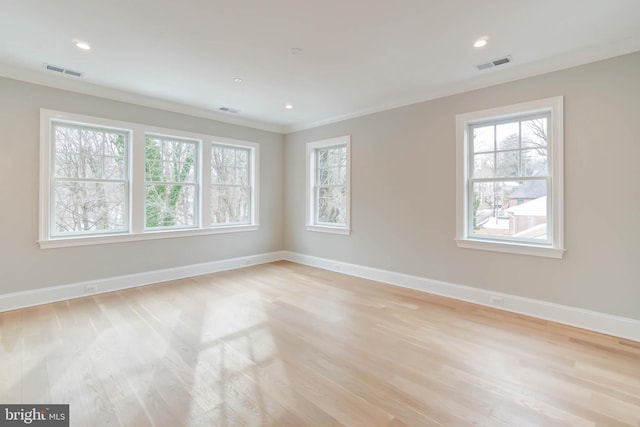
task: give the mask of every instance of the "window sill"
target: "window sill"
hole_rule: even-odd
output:
[[[321,232],[335,234],[346,235],[350,235],[350,229],[343,227],[324,226],[318,225],[306,225],[306,230],[308,231]]]
[[[129,233],[102,235],[63,237],[37,241],[41,249],[46,249],[81,246],[120,243],[138,241],[188,237],[239,232],[256,231],[259,229],[259,225],[239,225],[219,227],[214,227],[202,229],[167,230],[149,231],[142,233]]]
[[[562,259],[565,249],[513,243],[466,239],[456,239],[457,246],[462,248],[483,250],[515,254],[537,256],[553,258],[558,259]]]

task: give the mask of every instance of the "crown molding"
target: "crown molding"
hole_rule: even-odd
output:
[[[512,82],[589,64],[640,51],[640,39],[629,38],[615,43],[608,43],[563,55],[524,64],[518,64],[516,56],[514,62],[504,68],[495,68],[477,72],[481,74],[464,81],[460,81],[425,92],[389,102],[377,104],[360,110],[325,118],[320,120],[310,121],[284,126],[283,132],[287,134],[310,129],[403,107],[498,85]]]
[[[168,100],[107,87],[80,80],[76,77],[57,75],[40,70],[36,70],[14,66],[4,63],[0,63],[0,77],[4,77],[25,82],[78,93],[162,110],[221,122],[229,124],[252,128],[282,134],[285,130],[283,126],[242,117],[236,117],[203,108],[188,105]]]

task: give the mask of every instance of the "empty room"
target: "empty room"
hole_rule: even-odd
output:
[[[636,0],[475,1],[463,0],[187,1],[129,0],[85,1],[1,0],[0,30],[0,426],[294,426],[640,426],[640,48],[640,3]]]

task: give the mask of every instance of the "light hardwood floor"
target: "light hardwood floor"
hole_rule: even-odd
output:
[[[446,425],[523,426],[640,426],[640,344],[431,295],[286,262],[270,264],[8,312],[0,314],[0,403],[70,403],[71,426],[136,426],[435,426]]]

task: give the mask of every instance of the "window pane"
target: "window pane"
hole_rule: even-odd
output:
[[[223,153],[223,161],[226,166],[234,166],[235,164],[235,149],[231,148],[224,148]]]
[[[146,181],[161,181],[163,177],[162,164],[162,142],[158,139],[147,137],[145,143],[145,156],[146,160],[145,177]]]
[[[346,146],[341,146],[343,147],[334,148],[329,151],[331,156],[330,160],[332,166],[346,166],[347,159],[346,158]]]
[[[346,224],[346,192],[344,186],[338,186],[334,187],[320,187],[318,190],[318,221],[322,223]]]
[[[211,193],[211,220],[213,224],[246,223],[250,223],[250,214],[251,210],[250,203],[250,187],[235,187],[213,186]]]
[[[79,153],[59,151],[55,153],[54,176],[62,178],[78,178],[82,175],[79,170],[80,160]]]
[[[337,181],[337,183],[344,185],[347,181],[347,170],[346,166],[343,166],[339,168],[339,172],[338,173],[339,177]]]
[[[69,153],[79,153],[80,149],[80,139],[79,137],[80,133],[79,129],[61,126],[55,126],[55,146],[56,152]]]
[[[234,167],[226,167],[222,168],[222,182],[226,184],[236,184],[235,174],[236,170]]]
[[[543,148],[537,148],[539,149],[524,150],[521,152],[522,160],[522,176],[539,176],[541,177],[549,175],[548,169],[547,150]]]
[[[164,176],[163,171],[163,165],[161,161],[152,160],[148,157],[146,161],[145,172],[145,176],[147,181],[162,181]]]
[[[185,160],[180,162],[170,163],[171,169],[171,176],[175,182],[196,183],[195,170],[195,161],[193,156],[189,155]]]
[[[211,155],[211,164],[212,168],[219,168],[223,166],[223,148],[219,146],[212,146]]]
[[[324,149],[319,149],[316,151],[318,160],[317,161],[317,167],[322,168],[342,166],[346,166],[347,161],[346,156],[347,151],[345,146],[340,147],[336,147]]]
[[[547,133],[547,125],[548,119],[544,117],[542,118],[527,120],[522,122],[522,144],[523,148],[539,148],[546,149],[548,140]]]
[[[55,182],[54,193],[54,204],[55,220],[54,229],[56,234],[85,232],[118,231],[125,229],[126,203],[125,185],[123,183],[83,182],[63,181],[59,180]]]
[[[59,125],[55,127],[55,132],[53,176],[58,178],[95,179],[114,179],[122,180],[126,179],[125,163],[126,157],[126,140],[124,134],[100,130],[68,127]]]
[[[147,181],[160,182],[181,182],[196,183],[196,169],[195,165],[196,155],[196,144],[189,142],[169,140],[165,140],[147,137],[145,147],[146,166],[145,175]]]
[[[491,153],[479,154],[474,155],[474,165],[473,178],[491,178],[495,176],[495,155],[492,151]]]
[[[525,239],[547,240],[547,210],[546,206],[547,186],[547,180],[509,181],[504,181],[473,183],[472,202],[473,211],[472,216],[472,234],[479,235],[511,237]]]
[[[148,184],[146,187],[146,197],[145,216],[147,228],[162,227],[186,227],[195,225],[195,186],[182,184],[181,185],[161,184]]]
[[[494,139],[494,126],[484,126],[486,127],[473,128],[473,149],[474,153],[493,151],[495,150]]]
[[[242,168],[240,167],[235,169],[236,174],[236,178],[235,183],[239,185],[243,185],[244,186],[249,185],[249,171],[247,167]]]
[[[249,157],[249,150],[243,149],[238,149],[237,152],[237,166],[241,168],[245,168],[248,167]]]
[[[496,170],[496,177],[514,177],[519,176],[519,163],[520,151],[508,151],[506,152],[496,152],[496,161],[497,165]]]
[[[211,172],[211,183],[213,184],[220,183],[222,178],[219,173],[219,167],[214,164],[214,161],[212,157]]]
[[[106,133],[105,138],[105,146],[104,154],[108,156],[119,157],[123,157],[125,149],[125,139],[124,135],[112,133]]]
[[[328,150],[326,149],[319,149],[321,150],[317,150],[317,167],[320,168],[325,168],[328,164]]]
[[[497,150],[502,150],[515,149],[519,148],[519,122],[514,122],[510,123],[501,124],[496,126]]]
[[[103,178],[109,180],[121,180],[125,179],[126,174],[125,173],[124,162],[124,158],[114,157],[105,157],[103,160]]]
[[[103,155],[103,141],[104,133],[101,131],[82,129],[81,132],[81,154],[83,154],[90,158],[95,158],[95,157]]]
[[[248,185],[250,172],[249,153],[248,149],[228,147],[212,146],[211,177],[212,184],[243,185]]]

